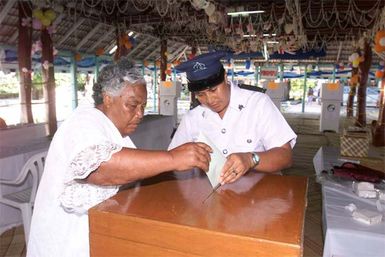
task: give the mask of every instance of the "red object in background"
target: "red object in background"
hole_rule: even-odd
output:
[[[345,162],[340,166],[333,166],[332,170],[334,174],[334,176],[340,177],[357,180],[358,181],[364,181],[368,182],[377,183],[381,181],[383,179],[385,179],[385,173],[357,164],[349,162]]]

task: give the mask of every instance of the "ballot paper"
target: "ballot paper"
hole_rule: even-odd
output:
[[[197,142],[202,142],[210,146],[212,150],[212,153],[210,153],[211,159],[208,172],[206,173],[213,188],[218,185],[219,182],[220,184],[220,175],[223,167],[226,161],[225,157],[222,153],[213,143],[203,132],[200,132],[199,136],[198,137]]]
[[[357,210],[352,213],[353,219],[354,219],[358,221],[364,223],[368,225],[372,225],[381,223],[382,218],[382,214],[378,212],[365,209],[360,209],[362,210]]]
[[[374,184],[369,182],[353,182],[352,185],[354,193],[360,197],[365,198],[377,198],[377,192],[374,187]]]

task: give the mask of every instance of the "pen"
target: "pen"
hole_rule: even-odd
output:
[[[218,183],[213,189],[208,196],[204,199],[202,203],[203,203],[217,190],[221,185],[221,183]]]

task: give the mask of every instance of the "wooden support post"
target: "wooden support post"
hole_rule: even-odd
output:
[[[72,87],[72,109],[75,109],[78,105],[78,97],[77,92],[78,88],[77,83],[77,62],[75,59],[75,53],[73,53],[73,55],[71,57],[71,69]]]
[[[359,86],[357,92],[357,110],[356,121],[355,125],[361,127],[365,127],[366,125],[366,94],[367,86],[369,71],[371,65],[372,59],[372,52],[371,47],[368,40],[366,40],[364,44],[363,54],[364,60],[364,61],[359,64],[359,68],[361,76]]]
[[[198,100],[196,99],[195,94],[194,92],[191,92],[190,97],[190,109],[194,108],[200,104]],[[197,48],[194,46],[192,47],[191,48],[191,55],[195,57],[195,56],[197,52]]]
[[[53,136],[57,129],[56,109],[55,92],[55,80],[54,76],[53,55],[53,46],[52,39],[46,28],[41,30],[42,54],[42,59],[41,57],[42,66],[43,90],[44,96],[46,103],[46,114],[48,125],[49,135]]]
[[[156,61],[154,61],[154,71],[153,88],[153,110],[154,114],[155,112],[159,113],[159,100],[157,101],[157,83],[157,72]],[[157,106],[157,102],[158,104],[158,109]]]
[[[255,68],[255,74],[254,72],[255,80],[255,86],[258,86],[259,80],[259,64],[254,63],[256,64],[254,64]]]
[[[380,97],[379,102],[379,114],[378,121],[374,121],[372,124],[372,136],[373,134],[372,143],[375,146],[385,146],[385,99],[384,95],[385,83],[385,77],[383,77],[381,81]]]
[[[302,113],[306,112],[305,111],[305,107],[307,92],[307,66],[305,63],[304,79],[304,87],[303,91],[302,106]]]
[[[22,20],[28,18],[32,18],[32,6],[31,2],[27,1],[18,1],[19,16],[18,29],[19,30],[18,35],[18,63],[19,67],[20,87],[20,102],[21,110],[20,123],[33,123],[33,118],[31,102],[32,102],[31,91],[32,86],[31,69],[31,59],[32,37],[32,27],[22,25]]]
[[[234,62],[231,67],[232,77],[231,75],[231,80],[234,84],[235,78],[235,73],[234,66]]]
[[[116,27],[116,42],[117,48],[114,56],[114,60],[116,61],[120,59],[122,57],[127,55],[129,51],[126,47],[124,43],[124,39],[122,39],[124,35],[125,31],[120,31],[118,24]],[[127,37],[129,36],[127,35],[126,35]]]
[[[101,59],[97,56],[95,56],[95,65],[94,72],[95,76],[94,78],[94,82],[98,82],[97,81],[99,74],[100,64],[99,59]]]
[[[160,79],[161,81],[165,81],[166,79],[167,61],[167,53],[166,55],[167,49],[167,40],[162,38],[161,39],[160,57]]]
[[[354,116],[354,112],[353,108],[354,100],[356,94],[357,88],[357,83],[352,83],[352,78],[349,85],[350,87],[350,91],[348,96],[346,108],[347,112],[347,117],[352,117]],[[351,78],[354,76],[358,76],[358,68],[352,68],[351,77]]]

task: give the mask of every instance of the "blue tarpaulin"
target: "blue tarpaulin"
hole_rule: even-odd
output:
[[[323,50],[317,51],[313,50],[305,52],[299,49],[294,55],[286,53],[282,54],[275,53],[270,55],[270,59],[306,59],[325,56],[326,52],[322,49]],[[95,56],[88,57],[84,57],[79,61],[77,61],[77,66],[81,68],[90,68],[95,66],[96,60]],[[244,53],[235,55],[229,52],[228,58],[243,59],[247,59],[251,58],[262,57],[262,52]],[[54,58],[54,66],[70,66],[71,62],[70,57],[56,56]],[[13,62],[17,61],[17,51],[9,49],[4,49],[5,57],[5,62]],[[307,74],[308,77],[318,77],[326,75],[332,76],[333,72],[331,71],[328,72],[324,71],[312,71]],[[305,75],[292,72],[284,72],[283,78],[301,78]],[[234,73],[235,76],[248,76],[254,74],[254,72],[243,71],[239,71]],[[343,74],[347,74],[351,72],[351,68],[347,70],[337,71],[335,72],[336,78],[340,78],[336,75]],[[41,58],[37,56],[32,56],[32,61],[39,63],[41,62]],[[99,59],[99,64],[107,64],[111,62],[111,61],[103,59]],[[376,75],[372,72],[369,72],[369,76],[372,78]],[[230,70],[226,73],[230,76],[232,76],[232,70]],[[148,70],[154,71],[154,66],[145,68],[150,69]],[[174,72],[174,69],[171,70]]]
[[[83,58],[79,61],[77,61],[77,66],[81,68],[90,68],[95,66],[96,62],[95,63],[96,58],[93,56],[89,56],[91,57],[85,57]],[[55,56],[54,59],[54,65],[57,66],[70,66],[71,62],[69,57]],[[7,49],[3,52],[5,52],[5,61],[8,62],[13,62],[17,61],[17,52],[14,50]],[[41,57],[36,56],[32,56],[33,63],[34,62],[41,63]],[[104,59],[100,59],[98,60],[99,64],[107,64],[111,62],[109,61]]]

